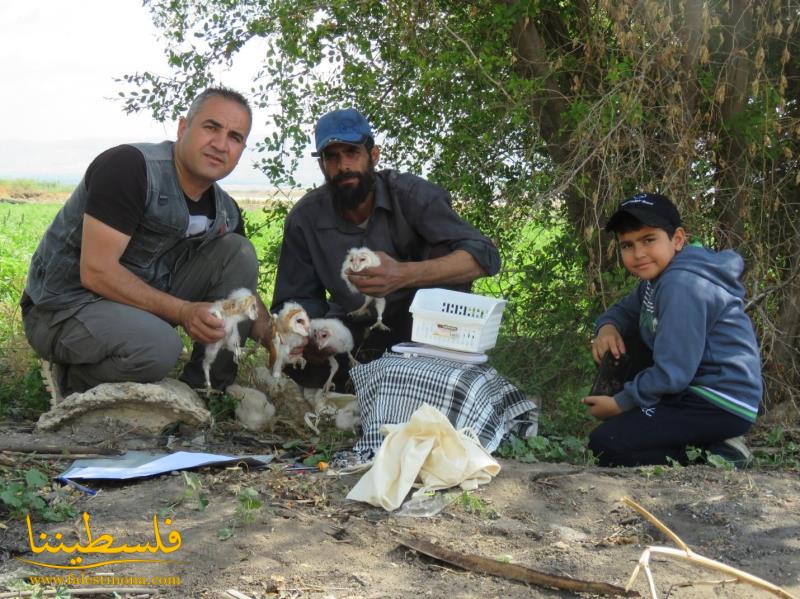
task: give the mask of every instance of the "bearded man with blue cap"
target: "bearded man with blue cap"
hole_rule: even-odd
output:
[[[307,193],[292,209],[286,219],[272,305],[273,313],[289,300],[299,302],[312,318],[329,317],[340,318],[353,334],[358,352],[357,359],[362,362],[379,357],[393,344],[410,340],[412,319],[408,307],[417,288],[448,287],[466,291],[475,279],[496,274],[500,267],[499,253],[491,241],[454,212],[447,190],[414,175],[390,169],[375,170],[380,154],[371,126],[364,116],[353,107],[331,111],[320,118],[315,129],[315,152],[326,184]],[[377,254],[381,265],[348,275],[360,294],[351,293],[341,274],[343,261],[351,248],[367,247]],[[372,330],[364,336],[375,315],[357,317],[349,315],[363,304],[363,295],[386,298],[383,320],[390,330]],[[329,372],[326,364],[315,368],[315,355],[307,355],[311,363],[302,371],[286,372],[306,387],[320,387]],[[346,381],[347,364],[342,362],[336,382]],[[314,349],[311,343],[306,354],[313,354]]]

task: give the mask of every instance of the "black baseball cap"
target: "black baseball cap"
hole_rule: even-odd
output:
[[[624,213],[630,214],[643,224],[648,226],[673,230],[681,226],[681,217],[675,205],[665,196],[658,194],[645,192],[637,194],[622,201],[618,208],[610,218],[605,226],[605,230],[609,232],[615,231]]]

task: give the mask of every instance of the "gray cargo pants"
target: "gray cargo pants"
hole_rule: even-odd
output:
[[[104,382],[154,382],[162,379],[175,367],[183,346],[177,330],[169,323],[159,317],[140,309],[108,300],[102,299],[79,307],[56,311],[43,310],[33,306],[23,318],[25,332],[31,346],[41,357],[67,366],[67,387],[72,391],[80,392]],[[227,234],[198,249],[172,276],[167,292],[176,297],[190,301],[214,301],[227,296],[233,290],[242,286],[255,291],[258,271],[256,253],[250,241],[238,234]],[[236,368],[231,351],[221,350],[211,369],[211,381],[214,388],[223,389],[235,381]],[[202,365],[204,346],[196,343],[193,353],[180,378],[195,389],[205,387]],[[240,335],[243,340],[247,338],[252,323],[247,322],[240,325]]]

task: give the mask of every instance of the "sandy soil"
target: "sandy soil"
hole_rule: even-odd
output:
[[[656,515],[695,551],[781,585],[795,596],[800,596],[800,478],[795,472],[725,471],[702,465],[681,469],[605,469],[557,464],[527,464],[502,460],[503,470],[491,483],[470,494],[471,502],[459,499],[434,518],[408,518],[344,499],[360,475],[337,477],[319,473],[287,473],[281,463],[259,471],[242,468],[205,468],[196,472],[207,506],[200,511],[197,492],[188,491],[184,476],[177,473],[125,483],[92,483],[99,492],[93,497],[76,494],[79,516],[59,524],[33,522],[33,534],[62,532],[65,542],[85,542],[82,512],[90,514],[93,534],[110,533],[118,544],[143,544],[154,541],[153,516],[172,518],[171,525],[160,524],[166,544],[167,531],[179,531],[183,545],[158,564],[115,564],[84,572],[143,577],[180,576],[180,586],[153,586],[157,597],[225,597],[228,588],[251,598],[494,598],[563,597],[571,594],[463,570],[437,561],[401,546],[399,539],[412,535],[455,551],[522,565],[553,574],[624,586],[646,545],[671,545],[664,535],[619,500],[629,495]],[[727,577],[667,558],[654,558],[652,567],[660,597],[768,597],[766,592],[738,584],[701,584]],[[40,558],[48,563],[67,564],[64,552],[44,557],[32,555],[25,522],[7,520],[0,528],[0,588],[25,575],[62,575],[67,572],[28,565],[14,558]],[[205,446],[184,448],[195,451],[257,453],[270,451],[255,438],[220,431],[205,438]],[[4,439],[48,444],[81,442],[66,435],[39,435],[24,427],[4,428]],[[244,488],[256,490],[263,507],[249,511],[251,521],[236,512]],[[632,588],[649,597],[643,576]],[[138,447],[159,445],[160,439],[138,439]],[[63,459],[52,465],[56,472],[71,462]]]

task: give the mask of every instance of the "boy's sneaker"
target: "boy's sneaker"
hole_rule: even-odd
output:
[[[710,445],[706,450],[711,454],[717,455],[732,463],[737,468],[744,468],[752,462],[753,457],[752,453],[745,444],[742,436],[731,438]]]
[[[51,397],[51,406],[55,406],[62,401],[66,395],[68,395],[66,387],[66,369],[65,365],[41,359],[41,373],[45,388],[47,389]]]

